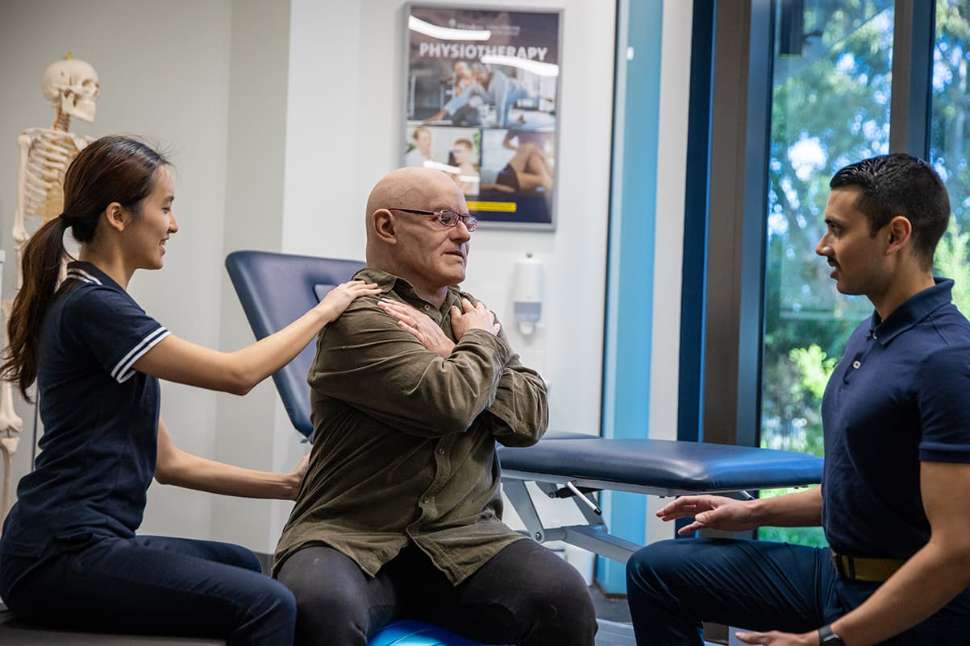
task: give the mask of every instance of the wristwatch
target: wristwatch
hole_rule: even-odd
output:
[[[831,625],[827,625],[817,630],[821,646],[845,646],[844,641],[832,630]]]

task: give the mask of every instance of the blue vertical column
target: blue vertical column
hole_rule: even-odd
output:
[[[690,89],[686,173],[685,213],[683,251],[679,379],[678,390],[678,441],[702,441],[704,366],[707,278],[707,248],[709,216],[711,132],[711,106],[713,73],[716,0],[694,0],[690,69]]]
[[[612,174],[603,391],[603,436],[618,438],[648,438],[653,299],[660,77],[661,72],[662,0],[621,0],[618,4]],[[645,539],[646,503],[644,496],[619,492],[604,493],[603,509],[612,533],[639,544]],[[625,593],[625,565],[600,557],[597,564],[597,582],[609,593]]]

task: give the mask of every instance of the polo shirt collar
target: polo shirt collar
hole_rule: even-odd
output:
[[[934,277],[934,286],[917,293],[902,304],[883,322],[880,318],[878,312],[872,312],[869,335],[885,347],[896,337],[920,322],[940,307],[951,302],[951,293],[954,281],[950,279]]]
[[[95,265],[86,261],[75,260],[67,263],[67,273],[70,275],[73,271],[78,278],[97,284],[113,287],[118,290],[125,291],[107,274],[101,270]]]

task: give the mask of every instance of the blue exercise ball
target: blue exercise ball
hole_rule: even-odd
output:
[[[368,641],[368,646],[482,646],[478,643],[436,626],[416,621],[407,620],[393,623],[385,627],[381,631]]]

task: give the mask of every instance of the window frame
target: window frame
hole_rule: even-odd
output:
[[[683,280],[678,439],[753,446],[760,445],[769,148],[773,71],[773,57],[760,54],[774,51],[774,18],[779,0],[694,0],[695,36],[707,30],[712,47],[708,56],[696,46],[691,65],[691,140],[688,147]],[[890,152],[906,152],[928,159],[931,109],[933,48],[935,44],[935,2],[922,0],[895,0],[890,108]]]

